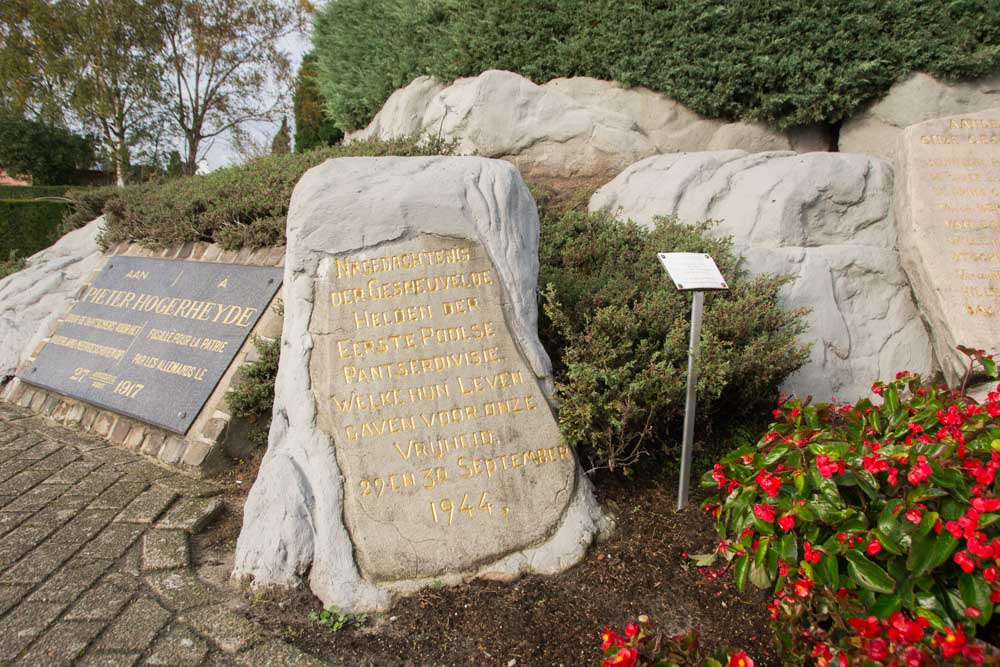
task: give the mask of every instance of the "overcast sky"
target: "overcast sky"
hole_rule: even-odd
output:
[[[209,150],[206,157],[202,164],[202,168],[207,171],[230,165],[238,161],[238,156],[227,136],[216,141]],[[310,49],[310,36],[296,33],[282,40],[282,46],[290,56],[293,66],[293,71],[297,73],[303,55]],[[251,128],[258,140],[266,141],[268,145],[280,126],[280,118],[277,124],[260,123]],[[294,126],[292,114],[289,107],[288,120],[290,127]]]

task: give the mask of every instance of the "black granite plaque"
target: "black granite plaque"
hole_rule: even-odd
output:
[[[59,325],[30,368],[21,376],[24,381],[182,434],[186,432],[280,286],[283,269],[267,267],[113,256]]]

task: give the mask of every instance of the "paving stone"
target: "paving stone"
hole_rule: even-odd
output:
[[[11,661],[52,623],[66,605],[34,603],[26,602],[18,606],[0,622],[0,661]]]
[[[194,533],[198,532],[223,509],[223,502],[222,498],[183,498],[175,504],[157,524],[159,528],[183,530]]]
[[[18,665],[71,665],[73,661],[80,657],[87,647],[104,627],[104,623],[84,622],[73,622],[59,621],[43,635],[19,661]]]
[[[71,486],[63,484],[41,484],[22,494],[13,502],[5,506],[4,511],[38,511],[64,493]]]
[[[141,542],[137,542],[128,550],[126,554],[121,560],[119,564],[118,571],[131,576],[138,577],[142,574],[141,559],[142,547]]]
[[[179,475],[174,474],[156,481],[156,484],[165,488],[171,489],[183,496],[205,498],[222,494],[222,489],[210,483],[192,479]]]
[[[136,455],[126,450],[115,447],[106,447],[93,450],[87,454],[96,459],[106,463],[117,464],[129,463],[137,460]]]
[[[227,653],[235,653],[263,639],[263,635],[251,621],[221,606],[205,607],[184,612],[178,619],[187,624],[217,644]]]
[[[43,436],[35,434],[29,434],[25,433],[23,436],[9,442],[6,446],[23,451],[28,450],[44,440]]]
[[[131,524],[112,524],[107,527],[90,542],[86,544],[80,552],[81,557],[94,558],[117,558],[123,555],[138,538],[143,531],[143,526]]]
[[[63,445],[57,442],[49,441],[39,438],[39,442],[35,445],[29,448],[22,450],[21,457],[24,458],[37,461],[45,458],[63,448]]]
[[[70,463],[48,478],[48,482],[58,483],[75,484],[100,465],[99,461],[79,460]]]
[[[22,601],[31,589],[31,585],[0,585],[0,617],[13,607]]]
[[[137,653],[95,653],[86,657],[77,664],[81,667],[131,667],[137,663],[142,656]]]
[[[78,451],[71,447],[66,447],[59,445],[60,449],[52,454],[39,461],[34,465],[34,469],[58,471],[70,463],[80,460],[81,456]]]
[[[114,563],[110,560],[85,560],[73,558],[64,565],[30,596],[29,600],[33,602],[71,602],[92,586]]]
[[[36,526],[46,526],[55,529],[65,524],[81,513],[80,508],[74,507],[53,506],[53,502],[40,511],[32,515],[26,524]]]
[[[40,543],[52,532],[52,527],[22,525],[7,534],[0,542],[0,569],[7,568]]]
[[[0,435],[0,445],[6,446],[17,438],[22,436],[26,433],[19,429],[6,426],[4,430]],[[12,449],[17,449],[14,447],[9,447]]]
[[[5,571],[0,577],[0,583],[10,584],[39,583],[44,580],[70,558],[78,548],[76,545],[53,543],[46,542],[35,548],[17,563]]]
[[[142,492],[147,486],[146,482],[129,481],[126,477],[116,482],[98,496],[88,507],[95,509],[109,509],[120,511]]]
[[[121,473],[114,471],[106,471],[102,469],[100,471],[90,474],[69,489],[66,494],[70,496],[83,496],[92,498],[96,497],[115,482],[122,477]]]
[[[99,585],[86,592],[67,613],[64,618],[68,620],[82,620],[93,621],[102,620],[111,621],[132,597],[134,591],[124,590],[110,583],[106,577]]]
[[[172,571],[148,575],[144,577],[145,581],[167,606],[177,611],[218,603],[218,594],[201,581],[198,577],[189,571]]]
[[[189,567],[190,563],[187,532],[178,530],[152,530],[143,535],[142,570],[146,572],[183,568]]]
[[[0,512],[0,537],[25,522],[28,517],[32,516],[32,512]]]
[[[166,435],[160,432],[155,431],[151,431],[144,440],[140,448],[140,452],[146,455],[155,457],[163,446],[166,439]]]
[[[54,533],[48,540],[55,542],[71,543],[79,545],[87,542],[99,534],[111,521],[115,514],[113,510],[99,510],[87,509],[82,511],[73,519]]]
[[[141,589],[143,586],[141,578],[137,575],[126,573],[128,572],[115,571],[106,575],[102,582],[129,593],[133,593]]]
[[[169,621],[170,613],[154,601],[147,598],[139,598],[131,603],[108,628],[98,642],[97,647],[102,650],[135,651],[145,651],[152,643],[157,634]]]
[[[19,496],[40,483],[52,474],[50,471],[38,470],[32,470],[28,469],[16,474],[4,481],[3,486],[5,495],[12,495]],[[26,465],[30,465],[29,461]]]
[[[257,667],[263,665],[280,665],[284,667],[325,667],[325,663],[287,644],[273,640],[256,646],[244,653],[235,656],[236,664],[248,667]]]
[[[175,491],[161,487],[155,486],[148,489],[134,499],[113,521],[123,523],[131,523],[150,524],[158,518],[170,505],[177,496]]]
[[[26,470],[31,466],[32,462],[18,458],[16,458],[16,452],[15,457],[7,460],[0,466],[0,482],[6,482],[19,473]],[[4,489],[7,490],[7,484],[4,483]]]
[[[122,472],[131,480],[136,481],[152,481],[176,474],[164,467],[142,460],[138,460],[133,462],[122,464],[115,467]]]
[[[47,509],[52,510],[72,510],[78,512],[88,505],[92,498],[85,496],[73,496],[64,494],[48,505]]]
[[[165,666],[169,665],[188,666],[199,665],[205,658],[208,652],[208,645],[190,629],[180,625],[173,625],[157,641],[153,647],[151,655],[146,661],[147,665]]]

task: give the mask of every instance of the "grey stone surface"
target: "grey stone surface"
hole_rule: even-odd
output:
[[[959,114],[974,113],[1000,107],[1000,73],[976,79],[953,82],[941,81],[923,73],[913,73],[891,87],[886,95],[860,112],[845,120],[839,132],[839,151],[865,153],[891,161],[896,157],[897,143],[903,130],[909,126],[933,119]]]
[[[178,495],[175,491],[161,487],[154,487],[145,491],[130,502],[115,518],[115,522],[149,524],[156,520],[171,504]]]
[[[969,360],[955,349],[960,345],[996,352],[1000,331],[1000,168],[1000,106],[989,110],[937,119],[910,126],[901,135],[898,150],[898,174],[895,204],[903,264],[910,279],[920,308],[930,325],[936,357],[949,384],[956,387],[966,372]],[[1000,105],[1000,75],[994,79],[993,103]]]
[[[160,520],[156,526],[165,529],[181,530],[189,532],[198,532],[222,510],[223,506],[221,498],[186,498],[176,502],[173,506]]]
[[[194,609],[182,613],[178,619],[205,635],[210,635],[215,643],[228,653],[236,653],[261,640],[263,636],[253,623],[231,611],[221,606],[213,606]]]
[[[802,398],[854,400],[869,394],[872,383],[904,369],[925,374],[933,368],[929,337],[911,296],[908,280],[901,267],[892,212],[893,172],[886,162],[865,156],[836,153],[795,154],[784,152],[748,154],[739,150],[665,155],[638,162],[593,194],[589,209],[609,211],[649,227],[659,215],[676,215],[681,222],[691,224],[707,220],[720,221],[711,233],[733,238],[734,250],[745,257],[745,267],[752,273],[786,273],[795,279],[781,291],[782,303],[789,308],[811,308],[803,341],[814,341],[808,364],[787,379],[782,390]]]
[[[190,559],[187,533],[181,530],[153,530],[145,534],[143,538],[142,559],[142,568],[144,572],[182,568],[190,566]]]
[[[98,649],[113,651],[141,651],[149,647],[159,632],[169,621],[172,614],[150,598],[138,598],[125,609],[102,635],[98,643]]]
[[[244,653],[235,656],[235,664],[246,667],[256,667],[260,665],[281,665],[289,667],[322,667],[325,663],[289,645],[275,641],[269,641],[255,647]]]
[[[386,608],[393,593],[428,585],[432,576],[471,577],[483,572],[498,577],[563,569],[578,560],[604,521],[576,464],[558,454],[558,432],[542,392],[550,385],[549,361],[538,341],[536,301],[538,219],[534,203],[516,170],[507,163],[479,158],[352,158],[329,161],[307,172],[296,188],[289,211],[285,273],[283,347],[268,451],[247,502],[233,576],[253,578],[256,585],[295,585],[307,570],[311,589],[325,602],[349,610]],[[330,391],[349,399],[347,358],[366,356],[364,339],[377,339],[384,311],[420,304],[427,308],[398,316],[411,322],[429,315],[429,335],[402,353],[382,355],[373,348],[365,361],[354,361],[354,370],[376,364],[481,349],[481,362],[465,361],[481,371],[454,369],[426,380],[455,386],[433,395],[423,410],[418,397],[408,415],[447,420],[399,435],[398,443],[418,443],[401,452],[387,441],[383,451],[396,468],[382,467],[381,485],[357,453],[360,441],[399,426],[406,415],[383,411],[384,421],[369,421],[366,379],[355,375],[362,416],[335,416]],[[475,307],[454,320],[464,326],[465,342],[438,343],[434,332],[447,330],[448,314],[436,293],[424,299],[384,300],[376,294],[351,323],[330,310],[361,299],[350,264],[410,271],[382,257],[447,247],[409,274],[383,274],[375,281],[391,292],[393,278],[429,279],[453,273],[456,297],[481,296],[493,333],[480,321],[480,337],[505,341],[472,345]],[[486,375],[490,345],[501,352],[493,371],[520,371],[520,382],[481,393],[477,410],[459,409],[457,378]],[[535,459],[556,455],[548,468],[496,475],[502,456],[524,451],[516,443],[537,427]],[[485,403],[520,396],[522,411],[531,395],[537,420],[487,419]],[[469,432],[468,452],[442,451],[442,462],[417,452],[424,440]],[[471,281],[481,260],[492,285],[479,294]],[[471,443],[471,431],[494,429],[500,441]],[[339,267],[352,276],[346,293],[331,288]],[[502,499],[523,492],[525,504],[500,503],[488,512],[490,494]],[[452,572],[431,553],[446,551],[460,564]],[[368,511],[387,522],[381,530],[361,516]],[[483,460],[471,467],[474,458],[494,458],[489,474]],[[378,551],[400,555],[397,565]],[[421,470],[447,469],[441,478]],[[337,340],[350,342],[346,357]],[[436,462],[419,466],[411,457]],[[385,331],[406,339],[387,323]],[[537,515],[541,520],[533,525],[524,520]],[[415,372],[406,386],[419,384]],[[359,549],[360,571],[352,554]]]
[[[0,377],[13,375],[17,367],[27,359],[49,331],[59,315],[68,309],[81,285],[104,260],[97,242],[97,237],[103,225],[103,218],[98,218],[82,228],[67,234],[50,247],[34,255],[27,260],[25,269],[0,280],[0,348]]]
[[[390,138],[422,133],[458,143],[460,152],[511,160],[526,174],[561,177],[611,176],[635,161],[654,154],[685,151],[739,149],[750,151],[783,150],[829,150],[830,138],[818,128],[804,127],[784,132],[759,124],[713,120],[700,116],[673,100],[644,88],[625,89],[612,82],[585,77],[559,78],[539,86],[513,72],[492,70],[470,78],[459,79],[446,86],[424,75],[391,95],[369,126],[348,138]]]
[[[202,664],[209,650],[206,642],[194,633],[190,629],[180,625],[173,625],[157,641],[153,647],[150,655],[145,664],[164,667],[169,666],[194,666]]]
[[[102,623],[86,622],[59,622],[44,634],[18,662],[24,665],[69,665],[83,654],[85,650],[90,643],[104,627]]]

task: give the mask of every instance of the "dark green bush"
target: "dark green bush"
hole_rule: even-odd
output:
[[[660,219],[652,231],[605,215],[573,212],[543,218],[540,251],[540,284],[548,286],[542,297],[546,316],[539,333],[555,364],[559,420],[564,435],[591,469],[629,470],[643,455],[661,454],[680,442],[685,396],[691,296],[676,290],[656,258],[658,252],[705,252],[711,254],[729,280],[729,291],[706,294],[698,391],[698,416],[704,425],[725,425],[774,402],[778,384],[807,359],[807,349],[795,341],[804,328],[801,311],[785,311],[777,305],[777,292],[787,279],[770,276],[747,277],[741,270],[728,240],[712,239],[704,234],[711,225],[685,226],[672,219]]]
[[[226,400],[234,416],[254,421],[270,416],[274,398],[274,382],[277,371],[280,352],[280,339],[267,340],[256,337],[253,341],[259,355],[258,360],[244,365],[240,370],[240,378],[226,394]]]
[[[10,175],[30,175],[35,186],[70,183],[76,169],[88,168],[94,162],[94,141],[92,137],[79,136],[65,129],[37,121],[0,113],[0,163]]]
[[[51,245],[59,238],[62,218],[67,207],[66,203],[60,202],[19,199],[0,200],[0,258],[7,259],[13,257],[25,258]]]
[[[895,81],[916,70],[947,78],[980,76],[1000,70],[1000,11],[994,1],[859,0],[740,2],[720,0],[646,0],[640,3],[605,0],[504,0],[477,3],[470,0],[423,0],[414,4],[395,0],[351,0],[327,3],[318,15],[313,39],[320,64],[320,85],[333,120],[345,131],[365,124],[393,90],[422,74],[433,74],[447,80],[495,68],[515,71],[539,83],[556,77],[581,75],[617,80],[628,86],[642,85],[663,93],[710,117],[767,121],[782,126],[816,122],[838,122],[869,101],[882,95]]]
[[[62,197],[66,192],[69,186],[14,186],[0,185],[0,199],[29,199],[45,197]]]
[[[351,156],[407,156],[449,154],[453,148],[439,142],[421,143],[412,137],[387,142],[377,141],[327,147],[308,152],[266,156],[244,165],[221,169],[210,174],[131,186],[114,191],[103,205],[108,218],[101,240],[106,245],[122,241],[137,241],[149,246],[157,246],[194,241],[218,242],[228,248],[255,247],[284,243],[285,218],[292,190],[305,171],[327,159]]]

